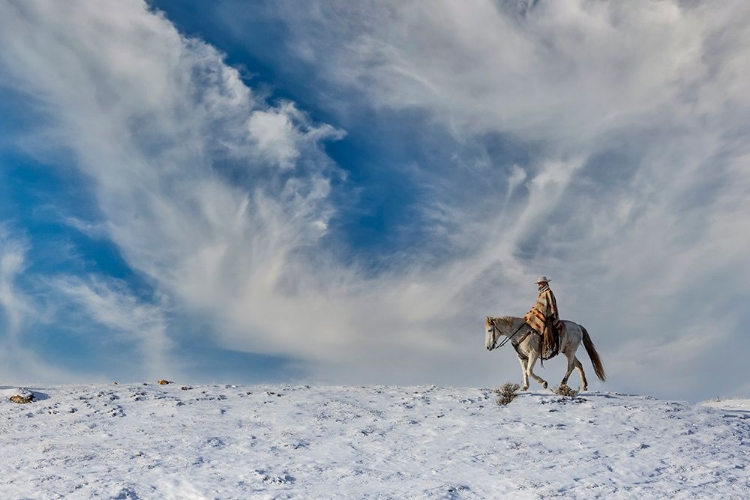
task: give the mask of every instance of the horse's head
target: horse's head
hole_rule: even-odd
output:
[[[499,332],[492,317],[487,316],[485,322],[485,332],[486,336],[485,340],[486,344],[486,347],[488,351],[495,349],[499,335]]]

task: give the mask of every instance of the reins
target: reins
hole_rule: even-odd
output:
[[[496,348],[501,348],[509,342],[526,324],[524,321],[517,329],[516,329],[514,333],[509,336],[508,336],[495,347]],[[492,323],[493,328],[498,329],[493,320],[493,325]]]

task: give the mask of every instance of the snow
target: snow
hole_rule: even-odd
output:
[[[497,405],[498,395],[488,388],[353,386],[327,387],[291,386],[161,385],[151,384],[64,386],[28,389],[37,401],[19,405],[8,400],[19,388],[0,388],[0,497],[7,498],[227,499],[232,498],[445,498],[747,498],[750,491],[750,400],[712,401],[698,404],[603,392],[588,392],[569,399],[548,391],[520,393],[508,406]]]

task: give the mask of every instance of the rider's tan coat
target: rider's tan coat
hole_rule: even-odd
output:
[[[541,291],[538,295],[535,303],[531,310],[524,316],[524,320],[538,332],[542,332],[546,319],[552,317],[555,327],[559,329],[560,323],[559,314],[555,297],[552,291],[548,287],[543,291]]]
[[[546,331],[545,324],[549,318],[558,334],[562,332],[563,325],[560,320],[555,296],[547,285],[538,295],[535,303],[531,310],[524,316],[524,320],[533,328],[538,332],[543,335],[545,343],[546,350],[552,347],[552,345],[557,343],[553,332]]]

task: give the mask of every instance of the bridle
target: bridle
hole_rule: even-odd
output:
[[[525,322],[520,325],[512,334],[508,336],[504,339],[498,345],[497,340],[498,335],[496,335],[497,329],[493,320],[490,323],[490,327],[492,331],[493,335],[495,339],[493,346],[491,350],[493,350],[497,348],[501,348],[513,339],[513,338],[526,324]]]

